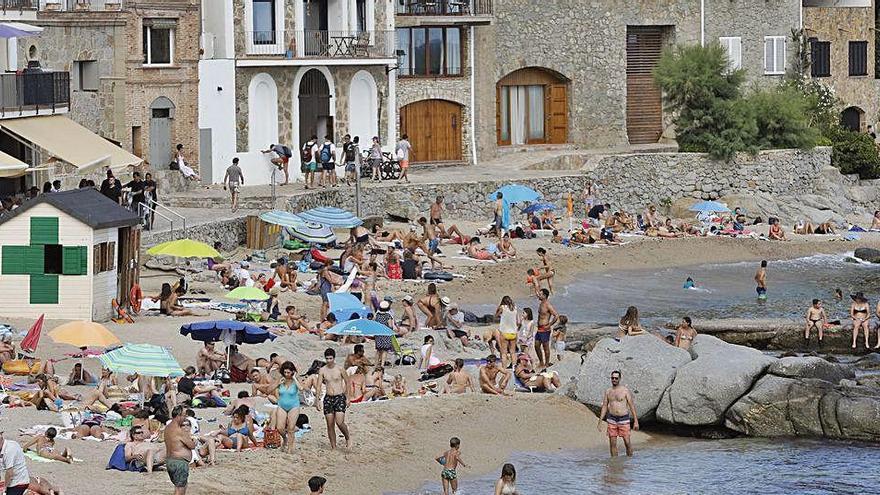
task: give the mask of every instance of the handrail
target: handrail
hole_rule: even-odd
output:
[[[170,234],[172,239],[174,239],[174,225],[173,220],[159,212],[155,209],[149,206],[146,202],[143,202],[138,204],[138,215],[140,218],[144,218],[144,214],[143,211],[146,210],[158,215],[162,218],[169,222],[170,226]],[[151,200],[150,202],[154,204],[159,205],[159,203]],[[185,233],[185,226],[184,231]]]
[[[186,224],[186,217],[173,210],[166,206],[156,201],[152,200],[151,201],[153,204],[161,208],[175,216],[181,219],[183,223],[183,231],[185,235],[187,229]]]

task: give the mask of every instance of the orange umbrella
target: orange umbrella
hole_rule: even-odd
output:
[[[60,326],[49,332],[49,335],[55,343],[63,343],[79,347],[107,347],[115,345],[120,345],[121,341],[111,332],[107,328],[100,324],[87,321],[74,321]]]

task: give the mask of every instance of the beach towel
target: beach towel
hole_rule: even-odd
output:
[[[144,468],[139,468],[135,465],[135,461],[127,462],[125,461],[124,444],[119,444],[111,455],[106,468],[107,470],[113,469],[121,471],[143,472],[147,470]]]
[[[358,272],[358,266],[354,266],[348,275],[346,280],[343,285],[338,288],[335,292],[338,293],[343,293],[348,291],[356,277]]]

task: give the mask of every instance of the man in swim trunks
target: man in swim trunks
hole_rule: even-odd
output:
[[[438,229],[440,237],[445,238],[447,235],[442,219],[443,207],[443,202],[444,200],[443,196],[437,196],[435,203],[431,204],[429,212],[430,224]]]
[[[166,470],[175,488],[174,495],[185,495],[188,482],[189,467],[192,457],[192,451],[195,447],[195,441],[192,436],[188,419],[186,415],[186,410],[183,406],[179,405],[172,410],[172,419],[165,429],[164,438],[166,449]]]
[[[493,229],[499,239],[501,238],[503,229],[502,225],[503,213],[503,205],[504,205],[502,192],[498,192],[496,196],[496,200],[494,206],[494,210]]]
[[[539,314],[537,324],[538,328],[535,337],[535,351],[539,362],[538,369],[543,369],[551,365],[550,358],[550,344],[551,330],[556,323],[559,315],[555,308],[549,301],[550,292],[545,287],[536,294],[539,301]]]
[[[497,365],[497,358],[493,353],[486,358],[487,364],[480,367],[480,385],[483,393],[497,395],[512,395],[506,391],[506,387],[510,379],[511,375],[510,371],[503,369]],[[496,384],[498,375],[501,375],[500,383]]]
[[[430,254],[436,254],[440,252],[439,249],[440,239],[437,235],[434,224],[429,225],[428,220],[424,217],[420,217],[418,221],[419,225],[423,227],[423,239],[427,244]]]
[[[464,393],[468,390],[475,393],[475,389],[470,374],[463,370],[464,363],[463,359],[459,358],[454,361],[454,371],[449,374],[447,378],[443,393],[460,394]]]
[[[336,426],[346,439],[346,448],[351,449],[351,439],[348,427],[345,423],[345,412],[350,403],[350,399],[346,393],[350,388],[349,377],[343,368],[335,363],[336,352],[331,348],[327,348],[324,353],[326,363],[319,371],[319,379],[315,397],[322,397],[322,386],[326,386],[326,394],[322,402],[316,400],[316,408],[323,411],[327,425],[328,436],[331,448],[336,449]]]
[[[823,339],[823,333],[824,329],[828,324],[827,317],[820,299],[813,299],[812,304],[808,309],[806,315],[806,322],[804,338],[809,343],[811,329],[816,329],[818,333],[818,340],[820,344]]]
[[[630,424],[635,431],[639,429],[638,417],[635,409],[633,396],[627,387],[620,384],[621,378],[621,372],[616,370],[611,373],[612,387],[605,391],[597,427],[601,429],[601,421],[605,421],[607,425],[607,434],[609,438],[610,454],[614,458],[618,455],[617,438],[621,437],[624,441],[627,456],[633,455],[630,439]]]
[[[760,266],[755,275],[754,279],[756,283],[756,292],[759,299],[766,299],[766,294],[767,290],[766,283],[766,275],[767,261],[762,259]]]

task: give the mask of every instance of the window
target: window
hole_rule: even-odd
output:
[[[831,77],[831,65],[830,61],[831,51],[831,42],[824,41],[820,41],[816,38],[810,38],[810,53],[811,77]]]
[[[144,54],[143,61],[144,65],[170,65],[173,63],[174,45],[174,23],[163,20],[150,20],[144,20],[143,33],[143,50]]]
[[[786,55],[786,38],[783,36],[765,36],[764,57],[764,71],[765,75],[780,75],[784,74],[786,65],[785,61]]]
[[[741,37],[720,37],[719,41],[727,54],[729,62],[729,70],[737,70],[742,68],[741,47]]]
[[[276,44],[275,0],[253,0],[252,24],[253,28],[253,44],[257,45],[266,44]]]
[[[63,271],[62,250],[62,246],[57,244],[46,244],[43,251],[44,257],[44,261],[43,274],[61,274]]]
[[[403,53],[399,58],[400,72],[401,76],[431,76],[462,75],[461,50],[461,32],[459,28],[453,28],[431,27],[432,28],[402,28],[397,30],[398,40],[398,50]]]
[[[96,61],[74,61],[73,74],[76,82],[74,86],[76,90],[83,91],[97,91],[99,86],[98,73],[98,66]]]
[[[545,85],[506,85],[501,87],[500,98],[501,140],[506,143],[516,145],[543,142],[545,137],[544,113]]]
[[[867,75],[867,51],[868,45],[867,41],[849,41],[849,76],[863,76]]]
[[[106,242],[94,245],[93,252],[93,256],[94,274],[114,270],[115,266],[115,242]]]
[[[358,32],[363,32],[367,31],[367,11],[366,0],[356,0],[357,29]]]

